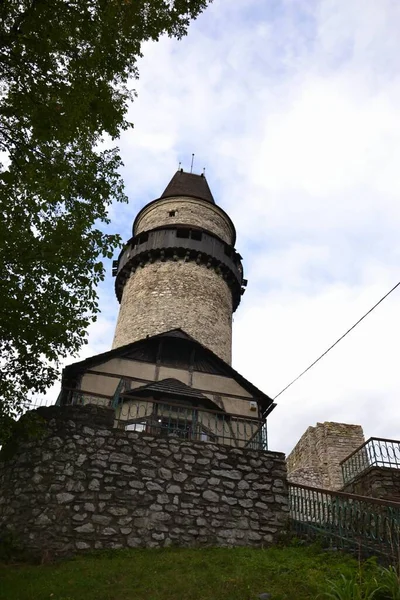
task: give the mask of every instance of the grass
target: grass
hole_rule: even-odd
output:
[[[339,580],[341,576],[352,577],[358,572],[359,566],[356,560],[342,553],[325,551],[316,547],[291,546],[265,550],[240,548],[140,550],[125,550],[105,552],[86,555],[52,565],[0,565],[0,600],[229,600],[256,600],[261,593],[269,592],[274,600],[308,600],[317,598],[326,585],[327,580]]]

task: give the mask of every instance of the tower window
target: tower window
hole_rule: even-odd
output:
[[[230,246],[226,245],[225,246],[225,253],[228,257],[232,258],[232,248]]]
[[[202,237],[202,232],[198,230],[192,230],[191,233],[191,238],[198,241],[201,241]]]
[[[189,229],[178,229],[176,232],[176,236],[179,238],[189,238]]]
[[[137,242],[139,245],[143,243],[148,241],[149,236],[148,232],[147,232],[140,234],[138,238],[137,237]]]
[[[169,216],[172,217],[176,216],[176,210],[170,210],[169,212]]]

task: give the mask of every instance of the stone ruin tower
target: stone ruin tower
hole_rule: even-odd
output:
[[[205,176],[189,173],[179,170],[173,177],[160,198],[152,201],[141,209],[133,223],[132,237],[127,243],[113,267],[113,273],[116,277],[115,288],[120,307],[113,345],[114,349],[147,337],[180,328],[227,363],[231,364],[232,330],[232,315],[238,306],[247,282],[243,277],[242,257],[235,249],[236,233],[231,218],[215,202]]]

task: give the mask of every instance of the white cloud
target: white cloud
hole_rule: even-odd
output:
[[[140,207],[161,193],[181,160],[188,169],[191,153],[195,151],[197,172],[206,166],[206,174],[217,202],[230,213],[238,229],[238,248],[244,257],[249,286],[234,321],[234,367],[269,394],[274,395],[330,345],[399,279],[399,248],[397,243],[400,214],[398,169],[400,162],[400,6],[397,0],[310,1],[276,0],[269,3],[245,0],[215,0],[181,42],[167,39],[144,46],[139,82],[133,82],[140,95],[129,111],[136,128],[122,136],[120,145],[130,206],[112,206],[112,227],[128,239],[133,218]],[[270,448],[288,452],[309,424],[325,420],[339,420],[363,424],[366,434],[398,438],[400,380],[398,367],[400,294],[398,290],[321,362],[279,398],[278,405],[270,419]],[[100,292],[102,319],[91,330],[89,347],[85,348],[84,357],[110,348],[118,307],[110,278]]]

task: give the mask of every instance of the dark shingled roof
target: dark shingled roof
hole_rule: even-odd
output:
[[[177,327],[177,329],[167,331],[156,335],[151,337],[160,338],[164,337],[171,338],[177,338],[191,341],[196,342],[196,340],[191,336],[181,329]]]
[[[201,349],[204,354],[218,367],[220,375],[233,378],[236,381],[255,397],[259,400],[264,410],[269,413],[275,406],[272,399],[260,390],[236,371],[224,361],[181,329],[177,328],[166,332],[145,338],[88,358],[68,365],[63,370],[63,374],[62,385],[66,385],[69,379],[73,379],[82,374],[87,370],[91,368],[115,357],[123,357],[129,354],[132,350],[141,346],[146,345],[160,338],[179,338],[188,340],[196,348]],[[68,387],[72,384],[68,382]]]
[[[126,395],[139,396],[150,396],[159,395],[171,397],[178,399],[181,398],[196,400],[201,401],[203,405],[211,405],[211,407],[215,409],[223,410],[210,399],[197,390],[174,378],[167,378],[162,380],[150,383],[130,390]]]
[[[203,174],[199,175],[191,173],[187,173],[182,170],[178,170],[175,174],[166,188],[161,197],[164,198],[178,196],[186,196],[198,198],[209,202],[215,205],[215,202],[205,177]]]

